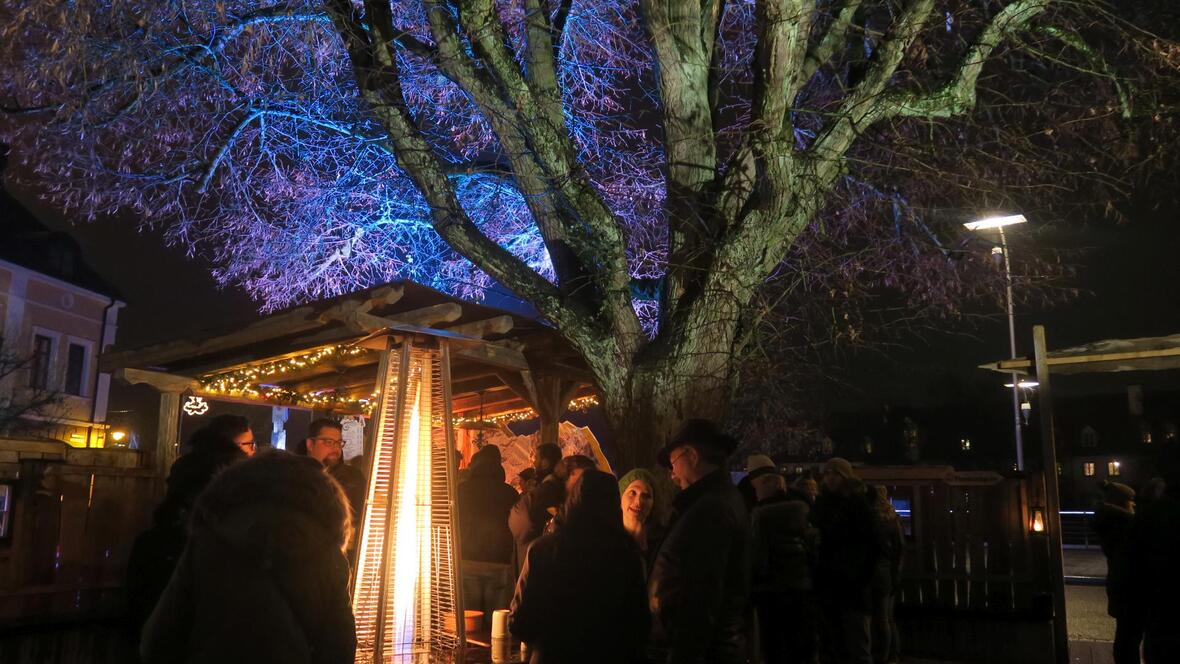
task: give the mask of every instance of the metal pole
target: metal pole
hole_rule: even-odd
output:
[[[1012,278],[1010,268],[1009,251],[1003,226],[999,228],[1006,280],[1007,312],[1010,342],[1010,359],[1017,359],[1014,317],[1014,304]],[[1024,471],[1025,467],[1023,447],[1022,422],[1020,403],[1020,375],[1014,371],[1011,375],[1012,381],[1012,395],[1017,471]]]
[[[1049,574],[1054,607],[1053,628],[1057,664],[1068,664],[1069,660],[1062,544],[1062,537],[1057,466],[1055,447],[1055,435],[1045,332],[1044,326],[1033,326],[1036,374],[1038,382],[1038,405],[1042,434],[1041,446],[1045,487],[1045,523],[1049,552]]]

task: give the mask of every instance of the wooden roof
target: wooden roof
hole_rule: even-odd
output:
[[[1049,352],[1047,361],[1052,373],[1065,374],[1180,369],[1180,334],[1158,337],[1101,340],[1074,347]],[[1027,374],[1033,372],[1033,360],[1029,358],[1017,358],[982,364],[980,368],[1006,373],[1018,373]]]
[[[168,390],[182,384],[213,398],[275,404],[276,400],[220,393],[210,388],[218,378],[248,370],[264,370],[269,373],[258,381],[283,393],[331,395],[342,400],[363,398],[374,391],[379,353],[353,346],[376,332],[392,329],[394,334],[428,333],[458,335],[471,341],[457,346],[452,363],[455,416],[474,418],[483,402],[485,416],[528,409],[536,402],[534,378],[555,375],[574,388],[569,392],[577,397],[593,393],[590,375],[579,358],[552,328],[526,316],[461,300],[412,282],[400,281],[266,315],[244,325],[196,334],[189,338],[104,354],[100,359],[101,370],[114,373],[132,382],[169,383]],[[346,347],[347,352],[324,351],[316,362],[303,362],[311,352]],[[292,405],[343,410],[347,408],[287,400]]]

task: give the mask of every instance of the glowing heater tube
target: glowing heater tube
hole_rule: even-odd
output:
[[[352,601],[357,625],[357,663],[427,664],[460,662],[464,638],[461,606],[457,535],[453,514],[455,465],[450,402],[449,352],[443,340],[437,348],[416,348],[408,338],[398,346],[388,346],[380,365],[381,401],[375,413],[374,435],[370,447],[370,481],[362,527]]]

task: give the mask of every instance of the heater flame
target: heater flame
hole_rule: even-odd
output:
[[[419,593],[418,583],[428,584],[430,570],[424,563],[430,559],[430,539],[427,532],[430,522],[430,497],[429,473],[421,472],[429,467],[420,461],[430,456],[430,440],[428,435],[424,436],[421,425],[422,391],[422,380],[413,380],[413,398],[408,425],[399,447],[402,452],[400,461],[398,482],[401,488],[394,527],[395,539],[394,560],[390,561],[394,572],[393,614],[395,655],[407,654],[405,650],[412,649],[415,641],[415,615],[417,610],[415,598]],[[428,623],[424,623],[423,628],[428,630]],[[427,633],[420,638],[429,638]]]

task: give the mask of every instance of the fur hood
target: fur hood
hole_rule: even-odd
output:
[[[350,538],[350,508],[340,486],[325,473],[322,465],[314,459],[278,451],[260,453],[251,459],[235,464],[218,474],[199,499],[193,513],[191,525],[194,532],[206,528],[222,531],[233,539],[238,539],[223,530],[232,522],[251,521],[250,529],[264,529],[269,525],[293,519],[305,520],[323,529],[334,545],[341,549]]]

